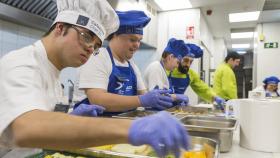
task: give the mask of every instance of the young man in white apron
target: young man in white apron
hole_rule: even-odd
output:
[[[74,106],[77,107],[82,103],[89,103],[101,105],[106,108],[106,110],[103,115],[109,116],[114,115],[131,110],[134,110],[140,106],[147,108],[155,108],[161,110],[172,107],[172,99],[168,94],[169,90],[153,90],[145,94],[146,89],[138,67],[130,60],[139,48],[143,35],[143,28],[150,22],[150,18],[142,11],[133,10],[133,11],[117,12],[120,20],[120,25],[119,29],[108,37],[109,42],[109,46],[105,48],[101,48],[99,54],[91,57],[87,63],[80,68],[79,88],[85,90],[86,95],[84,100]]]

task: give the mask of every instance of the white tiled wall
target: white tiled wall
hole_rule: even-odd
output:
[[[144,72],[146,67],[152,62],[156,60],[159,60],[161,54],[156,53],[156,50],[154,49],[144,49],[142,50],[138,50],[135,54],[133,58],[134,61],[139,68],[142,74],[142,76]]]
[[[40,39],[44,32],[30,28],[20,25],[9,22],[2,20],[0,20],[0,57],[11,51],[28,45],[31,44],[37,40]]]
[[[0,19],[0,58],[4,55],[10,52],[10,51],[18,49],[31,44],[40,39],[45,32],[41,31],[31,28],[13,23],[5,21]],[[62,71],[60,78],[61,78],[61,82],[65,85],[65,94],[67,94],[68,86],[69,86],[68,81],[68,79],[75,80],[76,76],[76,70],[73,68],[67,68]]]

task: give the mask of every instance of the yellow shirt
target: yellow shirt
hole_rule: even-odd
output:
[[[221,63],[223,64],[219,65],[215,72],[214,77],[214,78],[213,88],[217,95],[227,100],[232,99],[236,99],[237,97],[237,89],[236,78],[234,73],[232,69],[229,64],[225,63]]]
[[[208,102],[212,102],[213,101],[213,97],[216,96],[215,92],[204,82],[201,80],[199,76],[194,70],[190,69],[189,68],[188,74],[190,78],[190,85],[193,90],[199,97]],[[172,76],[175,77],[182,78],[186,78],[187,76],[188,75],[179,72],[178,69],[176,69],[172,71]]]

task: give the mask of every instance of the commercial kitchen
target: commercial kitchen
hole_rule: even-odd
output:
[[[279,87],[280,77],[279,54],[280,0],[126,0],[0,0],[0,154],[2,158],[121,158],[150,158],[154,157],[181,158],[280,158],[280,94]]]

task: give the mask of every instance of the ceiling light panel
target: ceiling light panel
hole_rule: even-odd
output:
[[[254,32],[241,32],[237,33],[231,33],[231,37],[232,39],[247,38],[253,38],[254,36]]]
[[[244,54],[248,52],[245,51],[237,51],[238,54]]]
[[[154,0],[157,4],[163,11],[172,10],[183,9],[192,8],[192,6],[189,0]]]
[[[252,12],[247,12],[237,13],[233,13],[229,14],[229,22],[239,22],[250,21],[254,21],[258,20],[260,12],[261,11],[256,11]]]
[[[250,44],[232,44],[232,48],[238,49],[243,48],[250,48]]]

